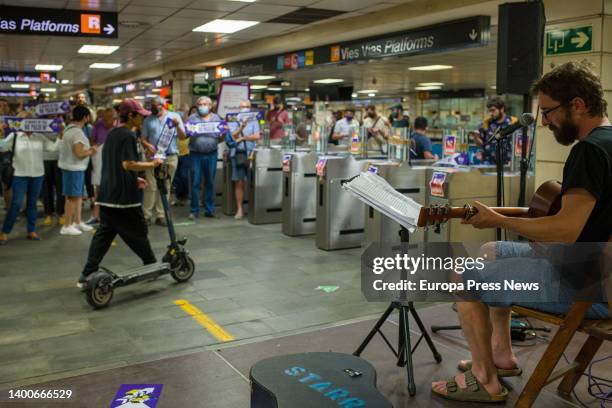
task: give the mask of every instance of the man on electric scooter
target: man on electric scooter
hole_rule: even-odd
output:
[[[86,289],[88,276],[97,271],[102,260],[117,234],[121,237],[124,241],[141,259],[145,265],[155,263],[156,259],[148,239],[148,228],[145,220],[138,190],[145,187],[146,181],[138,176],[137,172],[157,167],[164,161],[158,158],[148,162],[140,161],[137,144],[138,140],[134,130],[141,128],[144,118],[152,113],[144,109],[140,103],[133,99],[125,99],[118,108],[121,126],[114,129],[108,134],[102,156],[102,170],[100,192],[96,203],[100,208],[100,224],[91,242],[87,262],[76,285],[82,289]]]

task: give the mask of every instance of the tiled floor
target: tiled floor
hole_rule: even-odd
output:
[[[378,314],[385,305],[364,302],[360,292],[359,265],[360,249],[329,252],[317,250],[313,237],[291,238],[281,235],[280,224],[255,226],[232,218],[210,219],[200,218],[194,223],[186,222],[187,208],[178,208],[176,214],[178,235],[187,237],[189,250],[197,265],[196,276],[186,284],[175,284],[170,277],[117,290],[109,308],[99,311],[92,311],[74,284],[85,260],[91,235],[76,237],[59,236],[59,227],[39,227],[42,242],[26,242],[23,221],[16,226],[8,244],[0,250],[0,385],[24,384],[112,367],[123,367],[214,344],[218,341],[173,302],[178,299],[188,300],[217,322],[237,340],[276,334],[332,322]],[[103,264],[116,272],[139,264],[139,260],[118,237]],[[166,228],[152,226],[151,237],[156,254],[162,254],[167,244]],[[330,293],[315,289],[321,285],[339,286],[337,291]]]
[[[249,407],[249,369],[257,362],[268,357],[314,351],[352,353],[373,325],[374,319],[302,331],[295,334],[264,340],[256,339],[210,347],[206,350],[151,362],[37,384],[29,388],[48,389],[71,389],[75,397],[62,403],[62,407],[108,407],[121,384],[164,384],[158,407],[229,408]],[[430,386],[432,380],[449,378],[455,374],[457,361],[470,356],[460,331],[433,334],[432,338],[442,357],[442,362],[438,365],[424,342],[416,349],[413,360],[417,392],[413,398],[407,394],[405,370],[396,366],[394,358],[379,336],[375,337],[361,356],[376,368],[378,390],[396,407],[448,407],[473,405],[453,403],[431,395]],[[510,390],[510,398],[506,406],[512,406],[546,346],[544,340],[531,347],[517,347],[516,351],[524,371],[523,376],[506,379],[506,385]],[[457,324],[449,305],[443,304],[419,309],[420,316],[426,324]],[[579,406],[575,399],[565,400],[555,393],[556,382],[544,388],[534,407],[570,408]],[[397,315],[392,315],[382,330],[392,342],[397,338]],[[586,380],[582,379],[576,387],[577,396],[588,406],[597,406],[586,393]],[[52,408],[58,405],[38,403],[5,403],[6,408]],[[603,376],[612,371],[612,363],[606,363],[594,368],[593,374]],[[411,318],[412,345],[420,333]],[[571,359],[576,352],[579,342],[574,342],[567,353]],[[598,355],[610,355],[612,347],[606,343]],[[304,400],[294,406],[321,408]],[[483,407],[498,405],[477,404]]]

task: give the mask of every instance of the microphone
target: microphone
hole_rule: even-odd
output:
[[[535,123],[535,117],[530,113],[523,113],[520,117],[518,122],[500,130],[496,134],[496,139],[501,139],[513,133],[517,130],[523,127],[527,127]]]

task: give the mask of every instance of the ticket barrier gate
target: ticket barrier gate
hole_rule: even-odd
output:
[[[248,172],[248,200],[249,204],[248,221],[252,224],[258,225],[259,224],[280,223],[282,219],[282,152],[280,148],[274,147],[269,148],[263,147],[257,147],[253,153],[253,161]]]
[[[305,150],[287,153],[283,154],[283,166],[282,183],[283,187],[282,204],[282,231],[285,235],[292,236],[297,236],[315,234],[316,230],[317,176],[315,167],[317,162],[318,157],[317,153]]]
[[[428,169],[426,177],[427,187],[428,205],[438,204],[462,207],[475,201],[479,201],[488,206],[496,206],[496,177],[495,168],[489,167],[474,166],[462,169],[450,169],[436,168]],[[487,242],[496,240],[496,229],[486,229],[478,230],[469,225],[461,224],[461,219],[452,219],[438,227],[428,228],[425,233],[426,242]],[[519,173],[506,172],[504,178],[505,206],[517,206],[520,183]],[[534,179],[531,175],[527,181],[526,203],[530,201],[534,190]],[[508,233],[507,239],[514,240],[518,238],[516,235]]]
[[[423,164],[411,165],[407,162],[398,162],[386,161],[382,163],[373,163],[368,166],[370,171],[376,171],[377,174],[384,179],[395,189],[399,192],[411,198],[421,205],[426,205],[427,189],[427,183],[426,176],[428,167]],[[399,243],[400,239],[399,232],[401,228],[399,224],[370,206],[366,205],[365,220],[364,249],[373,243]],[[418,229],[415,233],[410,234],[410,243],[424,242],[424,233],[423,229]]]
[[[365,205],[353,195],[342,188],[341,182],[360,173],[368,159],[357,159],[349,155],[327,155],[319,157],[317,164],[317,177],[316,236],[315,242],[318,248],[325,250],[330,250],[361,247],[364,236],[364,219]],[[369,157],[374,158],[376,153],[372,153]]]

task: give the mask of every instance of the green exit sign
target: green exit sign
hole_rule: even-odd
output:
[[[215,86],[207,83],[196,83],[192,85],[192,94],[196,96],[209,96],[214,95],[215,91]]]
[[[573,28],[547,31],[545,37],[546,55],[549,56],[570,53],[588,52],[592,51],[592,26],[585,26]]]

